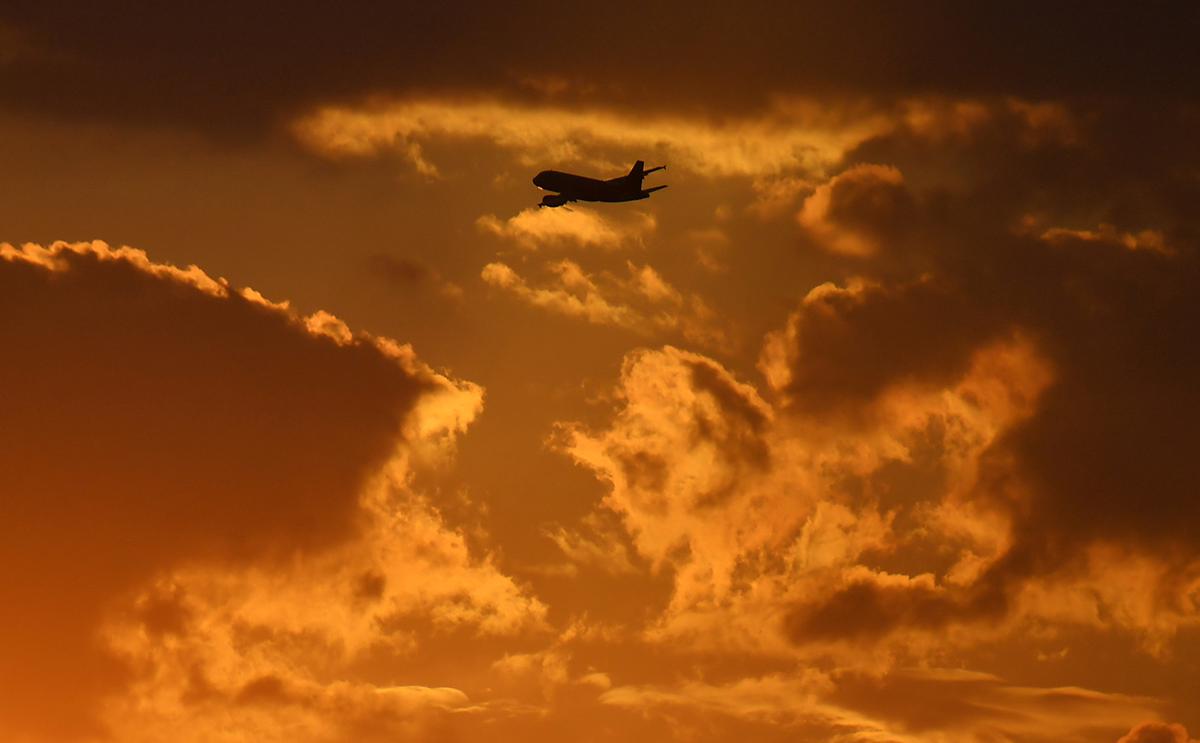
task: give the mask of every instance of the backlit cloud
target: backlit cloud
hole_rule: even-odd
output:
[[[868,256],[880,249],[879,241],[891,238],[905,226],[906,212],[912,208],[911,197],[904,186],[902,174],[891,166],[859,165],[836,176],[818,187],[805,200],[797,217],[801,225],[810,232],[818,243],[832,252],[850,256]]]
[[[700,346],[713,346],[725,341],[725,335],[712,310],[696,295],[685,296],[668,282],[650,265],[626,264],[626,275],[603,272],[589,274],[576,262],[564,259],[545,265],[549,278],[543,285],[534,285],[505,262],[488,263],[481,272],[482,279],[490,285],[508,292],[527,304],[558,314],[580,318],[594,324],[620,327],[644,336],[673,332]]]
[[[699,8],[676,2],[570,7],[359,3],[330,8],[244,2],[229,10],[150,2],[132,13],[59,0],[0,8],[0,156],[8,188],[1,200],[0,357],[0,741],[19,743],[558,743],[724,743],[1196,743],[1200,580],[1196,451],[1200,444],[1200,257],[1196,10],[934,2],[904,5],[810,2]],[[536,209],[530,176],[547,167],[604,178],[625,174],[635,159],[671,168],[646,183],[671,185],[646,201]],[[22,244],[58,235],[104,235],[154,252],[94,243]]]
[[[1157,722],[1146,722],[1138,725],[1119,739],[1116,743],[1191,743],[1191,739],[1186,729],[1182,725]]]
[[[477,220],[478,227],[483,231],[510,241],[522,248],[529,250],[559,246],[577,246],[583,248],[615,249],[643,247],[644,238],[656,229],[656,218],[652,215],[636,212],[630,217],[622,219],[604,216],[593,210],[583,207],[535,208],[526,209],[506,220],[501,220],[493,215],[484,215]]]
[[[674,687],[617,687],[605,692],[600,701],[614,706],[636,708],[663,715],[716,715],[706,724],[720,727],[722,718],[741,719],[754,725],[752,734],[769,736],[784,733],[847,743],[854,741],[887,741],[893,743],[947,743],[957,741],[1017,740],[1044,743],[1059,741],[1086,743],[1124,727],[1127,720],[1154,713],[1154,700],[1074,688],[1041,688],[1012,685],[992,676],[952,670],[932,669],[899,672],[879,679],[866,676],[830,676],[813,671],[797,676],[771,675],[721,685],[690,681]],[[1158,726],[1149,723],[1144,729],[1157,730]],[[1158,738],[1130,738],[1141,742]]]
[[[360,157],[395,151],[421,169],[424,159],[413,154],[413,145],[436,138],[487,141],[530,162],[561,163],[589,163],[627,171],[628,163],[611,161],[609,152],[639,152],[664,158],[672,165],[709,176],[755,175],[797,170],[821,172],[851,147],[892,125],[885,112],[831,110],[807,101],[781,101],[766,117],[723,124],[661,115],[633,115],[599,109],[593,111],[528,105],[495,100],[418,99],[376,103],[361,107],[324,107],[295,122],[294,130],[301,143],[329,157]]]
[[[421,145],[431,141],[482,141],[513,154],[525,165],[577,163],[624,173],[629,165],[618,158],[634,152],[644,159],[656,157],[676,167],[708,177],[756,177],[768,212],[772,202],[793,192],[796,176],[825,176],[849,151],[875,137],[900,132],[929,141],[970,138],[975,130],[998,121],[1011,121],[1031,144],[1066,138],[1073,119],[1063,107],[1052,104],[1033,104],[1015,100],[954,102],[936,98],[912,98],[891,106],[849,101],[832,103],[794,97],[780,97],[760,115],[719,121],[657,114],[630,114],[612,110],[539,106],[495,99],[431,98],[371,102],[361,106],[324,106],[295,121],[292,128],[299,141],[315,152],[332,158],[365,157],[391,153],[409,161],[418,172],[433,172]]]
[[[309,696],[314,678],[295,677],[297,657],[256,661],[236,635],[255,625],[266,637],[309,636],[344,654],[390,637],[378,634],[380,617],[412,614],[498,633],[539,625],[542,607],[486,561],[470,558],[460,537],[442,525],[430,507],[386,493],[403,489],[410,470],[440,457],[481,408],[481,389],[435,373],[401,343],[353,332],[328,312],[302,318],[252,292],[242,294],[193,267],[183,269],[153,262],[140,251],[96,243],[0,246],[4,347],[20,351],[0,372],[6,422],[2,452],[9,517],[4,520],[3,633],[10,643],[0,663],[6,694],[2,707],[7,731],[54,741],[103,729],[103,709],[124,691],[165,693],[159,678],[143,681],[144,673],[166,673],[182,694],[201,676],[216,685],[263,676],[262,693]],[[125,601],[142,593],[144,628],[105,638],[98,633]],[[430,560],[429,571],[409,573],[414,560]]]

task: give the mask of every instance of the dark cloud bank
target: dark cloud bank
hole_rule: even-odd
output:
[[[100,649],[95,633],[107,605],[154,575],[187,562],[214,561],[235,564],[282,557],[339,543],[355,532],[362,481],[400,445],[403,419],[429,384],[365,342],[342,345],[309,332],[293,317],[230,292],[214,295],[174,276],[151,273],[150,263],[115,258],[105,248],[97,252],[57,251],[57,270],[16,257],[0,259],[0,345],[5,351],[0,370],[0,504],[0,633],[6,640],[0,661],[0,727],[6,736],[29,728],[64,738],[89,730],[97,695],[117,690],[125,669]]]

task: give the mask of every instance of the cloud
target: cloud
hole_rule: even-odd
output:
[[[643,327],[643,317],[629,306],[614,303],[604,296],[595,282],[574,262],[564,260],[551,265],[550,269],[554,276],[553,284],[545,288],[531,287],[527,281],[506,264],[497,262],[486,265],[480,274],[485,282],[495,287],[509,291],[525,302],[561,314],[583,318],[594,324],[613,325],[637,330]]]
[[[624,158],[658,159],[679,170],[709,178],[749,178],[757,195],[751,210],[765,218],[787,209],[797,194],[815,187],[800,222],[828,238],[841,225],[842,239],[828,242],[831,250],[856,254],[872,247],[844,234],[848,225],[869,239],[904,217],[909,200],[898,170],[885,164],[859,164],[823,187],[817,184],[835,174],[851,154],[878,142],[899,138],[935,145],[967,146],[999,131],[1011,132],[1014,145],[1026,150],[1077,144],[1076,114],[1057,102],[1032,102],[1012,98],[950,99],[939,96],[854,100],[775,95],[769,106],[717,122],[694,115],[634,112],[596,106],[534,104],[499,98],[426,96],[319,107],[294,120],[291,129],[298,141],[315,154],[333,159],[399,156],[420,173],[436,168],[425,160],[423,145],[436,142],[482,142],[514,156],[525,168],[548,163],[622,174],[629,168]],[[570,234],[601,242],[605,229],[589,216],[543,216],[532,210],[504,223],[489,215],[480,222],[482,228],[529,242]]]
[[[493,215],[484,215],[477,220],[478,227],[483,231],[509,241],[526,250],[548,249],[558,246],[573,246],[611,250],[644,246],[645,238],[655,231],[657,223],[653,215],[637,212],[624,219],[606,217],[593,210],[581,207],[570,207],[570,211],[562,208],[532,208],[524,210],[506,220],[501,220]]]
[[[1155,214],[1154,228],[1124,228],[1102,220],[1097,228],[1057,227],[1028,210],[1029,177],[1016,165],[1008,178],[911,193],[905,223],[880,230],[900,248],[860,258],[853,279],[812,289],[781,330],[769,335],[759,365],[782,404],[794,415],[864,416],[881,400],[902,388],[945,389],[961,377],[977,350],[1014,334],[1033,340],[1049,380],[1028,416],[993,443],[981,461],[986,475],[965,498],[1011,516],[1015,541],[989,578],[1013,592],[1053,576],[1058,584],[1098,582],[1103,563],[1093,556],[1104,547],[1151,556],[1159,567],[1145,570],[1165,594],[1153,611],[1140,604],[1142,592],[1107,599],[1109,624],[1137,630],[1158,653],[1165,634],[1196,619],[1189,595],[1198,556],[1181,524],[1192,519],[1192,500],[1181,487],[1193,470],[1174,444],[1194,438],[1194,422],[1187,413],[1194,395],[1185,381],[1196,369],[1186,329],[1195,319],[1195,309],[1180,300],[1200,286],[1189,218],[1172,206],[1196,187],[1182,178],[1159,181],[1149,199],[1125,206],[1125,223],[1139,225]],[[1045,178],[1078,181],[1042,183],[1043,191],[1073,193],[1112,153],[1071,147],[1054,151],[1079,165]],[[1023,160],[1010,130],[1008,140],[984,140],[966,149],[982,168],[996,166],[1005,158]],[[887,146],[898,152],[916,145],[893,141]],[[873,160],[888,150],[880,144],[867,153]]]
[[[175,571],[144,591],[147,598],[165,595],[181,605],[184,618],[168,643],[151,631],[140,612],[110,623],[104,631],[111,647],[139,671],[129,692],[105,705],[104,718],[114,737],[124,740],[153,740],[172,725],[199,741],[220,735],[232,725],[250,740],[323,739],[422,740],[451,714],[488,716],[487,707],[472,703],[462,689],[395,686],[361,670],[382,662],[417,667],[425,655],[446,653],[439,636],[460,634],[459,651],[474,638],[507,638],[544,634],[546,607],[498,570],[489,556],[472,556],[462,534],[449,529],[429,502],[411,491],[395,466],[366,491],[369,526],[359,539],[318,555],[296,560],[286,567],[254,566],[244,570],[189,568]]]
[[[613,706],[650,709],[674,706],[685,707],[786,725],[808,717],[819,722],[836,724],[844,713],[819,702],[817,697],[830,688],[830,680],[822,674],[813,672],[796,678],[777,676],[743,679],[727,685],[717,686],[699,682],[686,683],[676,688],[618,686],[602,694],[599,701]]]
[[[822,247],[832,252],[849,256],[869,256],[880,250],[882,240],[894,237],[898,231],[904,229],[913,207],[912,198],[905,186],[902,174],[895,167],[865,164],[855,166],[837,175],[818,187],[804,202],[797,219]]]
[[[935,628],[955,617],[955,606],[929,573],[916,576],[859,574],[834,593],[821,599],[812,610],[794,609],[787,619],[787,629],[799,642],[830,637],[858,642],[868,641],[888,631],[891,626],[911,624],[924,625]]]
[[[768,334],[759,363],[760,370],[785,402],[801,411],[827,410],[867,402],[893,384],[922,383],[932,386],[945,385],[964,373],[977,346],[1013,331],[1010,318],[987,307],[974,307],[955,285],[931,276],[900,284],[887,285],[863,279],[850,280],[845,287],[827,283],[810,289],[783,329]],[[926,331],[931,327],[940,328],[936,334]]]
[[[481,389],[428,370],[406,346],[360,333],[324,310],[306,315],[210,276],[104,246],[8,249],[0,277],[4,349],[26,365],[0,371],[5,424],[0,596],[10,608],[0,680],[32,681],[0,704],[0,718],[49,741],[105,730],[119,740],[242,737],[247,740],[660,739],[959,741],[1183,739],[1187,713],[1184,654],[1200,620],[1200,560],[1195,537],[1197,267],[1195,109],[1178,103],[1195,49],[1178,18],[938,7],[865,20],[859,11],[799,4],[785,17],[744,8],[698,19],[645,70],[647,43],[680,9],[603,9],[581,42],[572,15],[483,10],[449,23],[443,9],[290,14],[289,53],[256,32],[278,14],[248,4],[233,25],[221,13],[181,24],[176,13],[68,14],[6,8],[5,110],[193,127],[208,133],[295,135],[319,157],[383,159],[363,170],[373,189],[390,161],[441,181],[421,198],[506,186],[475,171],[559,161],[583,172],[622,172],[633,157],[670,162],[692,198],[647,202],[672,222],[626,211],[627,223],[588,210],[495,212],[477,220],[477,237],[501,251],[482,272],[495,300],[560,317],[547,324],[632,344],[611,395],[563,396],[555,445],[601,484],[600,504],[549,469],[516,467],[500,449],[490,469],[534,484],[521,501],[490,502],[494,484],[470,472],[470,504],[451,504],[433,471],[481,409]],[[366,264],[384,283],[455,291],[433,267],[393,254]],[[507,539],[522,533],[537,551],[455,527],[458,509],[503,509]],[[708,302],[766,337],[756,374]],[[217,35],[238,80],[196,62]],[[539,593],[504,572],[515,553]],[[1131,694],[1167,688],[1176,706]],[[669,257],[632,256],[666,246],[686,249]]]
[[[542,286],[533,285],[505,262],[487,263],[480,275],[487,284],[510,293],[525,303],[554,313],[583,319],[592,324],[618,327],[645,335],[676,333],[700,345],[714,346],[726,339],[714,313],[698,295],[685,295],[670,284],[651,266],[626,262],[627,276],[605,272],[589,275],[577,262],[564,259],[545,264],[551,278]]]
[[[1144,722],[1137,725],[1119,739],[1116,743],[1191,743],[1191,739],[1185,727],[1180,724],[1156,722]]]
[[[693,680],[672,686],[617,686],[601,695],[602,703],[670,716],[672,710],[689,712],[683,719],[707,716],[706,727],[721,729],[721,717],[743,720],[756,725],[742,734],[805,736],[813,740],[895,742],[1023,740],[1032,742],[1068,741],[1083,743],[1124,727],[1139,715],[1152,714],[1154,700],[1077,688],[1042,688],[1013,685],[988,674],[936,669],[899,671],[882,677],[823,673],[813,670],[794,675],[779,674],[745,678],[722,685]]]
[[[1141,230],[1136,233],[1119,231],[1112,224],[1101,224],[1095,229],[1071,229],[1059,227],[1052,227],[1045,230],[1040,235],[1041,239],[1055,245],[1069,244],[1073,241],[1084,243],[1119,244],[1130,250],[1146,250],[1170,256],[1174,252],[1166,245],[1163,233],[1158,230]]]
[[[419,261],[403,257],[399,257],[383,253],[377,253],[370,256],[368,260],[371,269],[379,275],[389,281],[398,285],[415,284],[426,280],[431,274],[430,268],[423,263]]]
[[[781,176],[758,178],[751,183],[756,197],[748,209],[752,214],[764,220],[772,218],[791,211],[797,199],[803,194],[812,192],[816,185],[812,179],[804,177],[795,177]]]
[[[697,264],[706,271],[715,274],[723,273],[728,271],[728,267],[721,257],[728,251],[730,240],[729,236],[719,227],[688,230],[684,234],[684,238],[691,246],[695,254]]]
[[[429,740],[431,735],[441,735],[455,717],[486,717],[487,709],[474,704],[461,690],[449,687],[387,686],[339,681],[321,685],[265,676],[249,681],[231,698],[205,688],[197,678],[197,687],[187,690],[194,698],[182,702],[163,693],[147,697],[142,708],[122,710],[125,716],[113,721],[114,733],[124,742],[149,743],[167,738],[188,742],[218,739],[239,743],[255,741],[278,743],[289,740],[354,740],[370,742]]]
[[[561,526],[545,529],[545,536],[555,544],[567,559],[573,571],[579,566],[593,567],[605,572],[618,575],[635,573],[637,569],[632,562],[622,534],[594,512],[583,520],[584,531],[569,530]]]
[[[805,206],[812,238],[870,240],[870,250],[836,251],[828,261],[842,277],[808,290],[781,328],[768,334],[758,366],[767,383],[759,389],[714,361],[669,348],[628,354],[617,389],[617,408],[605,426],[567,425],[561,448],[610,488],[603,506],[620,516],[640,555],[672,579],[672,598],[647,636],[669,644],[827,657],[847,666],[885,667],[934,652],[999,643],[1030,627],[1088,627],[1118,636],[1128,633],[1148,652],[1166,659],[1173,635],[1200,622],[1195,596],[1200,555],[1187,525],[1195,521],[1194,466],[1183,453],[1196,436],[1191,329],[1198,320],[1192,297],[1200,286],[1193,216],[1183,205],[1197,196],[1193,157],[1177,167],[1166,149],[1128,158],[1117,144],[1124,119],[1063,119],[1061,109],[1010,104],[996,108],[956,107],[865,142]],[[704,387],[694,372],[708,368],[726,394]],[[766,411],[758,427],[743,427],[747,405]],[[1169,139],[1178,120],[1168,115],[1161,134]],[[1116,172],[1102,191],[1090,182]]]
[[[418,260],[384,253],[375,253],[367,257],[367,265],[372,274],[393,285],[402,288],[419,287],[425,285],[434,287],[442,296],[452,300],[460,300],[464,297],[462,288],[453,282],[445,279],[439,271]]]
[[[1009,739],[1026,741],[1087,741],[1104,739],[1127,727],[1130,721],[1154,714],[1160,702],[1150,698],[1077,687],[1037,687],[1009,683],[993,675],[953,669],[906,669],[886,677],[844,676],[831,698],[884,722],[894,731],[907,733],[917,740],[978,740]]]
[[[765,116],[714,124],[704,120],[658,114],[630,114],[612,110],[538,106],[503,100],[425,98],[351,106],[325,106],[294,122],[294,133],[305,146],[327,157],[365,157],[393,151],[405,156],[411,144],[436,139],[487,141],[530,162],[577,163],[625,169],[610,153],[640,152],[645,160],[653,154],[673,166],[708,176],[751,176],[795,171],[822,172],[852,147],[889,128],[891,122],[885,110],[834,112],[811,101],[793,100],[779,102]]]
[[[184,269],[153,262],[141,251],[92,243],[0,247],[0,303],[8,320],[0,330],[8,358],[0,371],[5,425],[0,436],[0,458],[8,516],[2,522],[0,594],[9,610],[0,619],[7,649],[0,661],[0,679],[7,690],[0,711],[11,733],[59,740],[96,732],[100,705],[134,679],[136,667],[122,661],[97,635],[107,615],[155,577],[178,570],[223,566],[233,571],[259,569],[340,549],[367,534],[374,517],[363,499],[364,489],[384,467],[401,470],[439,454],[480,410],[482,390],[431,371],[406,345],[352,331],[328,312],[302,318],[250,291],[238,293],[194,266]],[[173,610],[168,600],[153,631],[170,634],[196,609]]]
[[[658,570],[670,570],[674,593],[649,634],[658,640],[687,647],[737,647],[786,656],[807,652],[839,654],[846,663],[888,664],[889,654],[874,648],[876,641],[901,631],[894,647],[920,655],[925,636],[949,623],[996,617],[996,589],[978,577],[977,563],[995,561],[1008,543],[1005,521],[957,500],[975,485],[986,450],[1032,413],[1037,396],[1051,378],[1028,340],[1007,339],[973,354],[954,386],[944,389],[896,387],[859,417],[797,416],[785,406],[776,406],[712,359],[669,347],[627,355],[617,391],[618,409],[610,425],[592,430],[576,424],[562,425],[556,445],[610,487],[602,506],[620,517],[639,554]],[[897,573],[870,567],[881,555],[932,549],[925,561],[907,561],[910,573]],[[912,536],[896,534],[900,523]]]

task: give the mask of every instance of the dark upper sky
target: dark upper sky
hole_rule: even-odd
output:
[[[316,103],[378,93],[400,95],[423,91],[451,91],[533,97],[539,94],[528,80],[554,78],[575,84],[570,94],[617,105],[669,109],[685,106],[717,118],[755,109],[780,92],[894,97],[930,93],[955,96],[1012,95],[1033,98],[1138,98],[1152,103],[1196,99],[1200,10],[1177,3],[1157,7],[1075,2],[982,4],[951,2],[752,3],[695,10],[691,4],[597,3],[563,10],[543,3],[486,4],[472,7],[432,3],[291,4],[252,2],[181,7],[152,2],[124,2],[82,7],[75,3],[15,1],[0,10],[8,51],[0,76],[0,98],[7,110],[200,128],[222,136],[251,136]]]

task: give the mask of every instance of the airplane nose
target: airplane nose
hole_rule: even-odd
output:
[[[534,185],[540,188],[544,187],[545,178],[548,171],[542,171],[535,176],[532,181]]]

